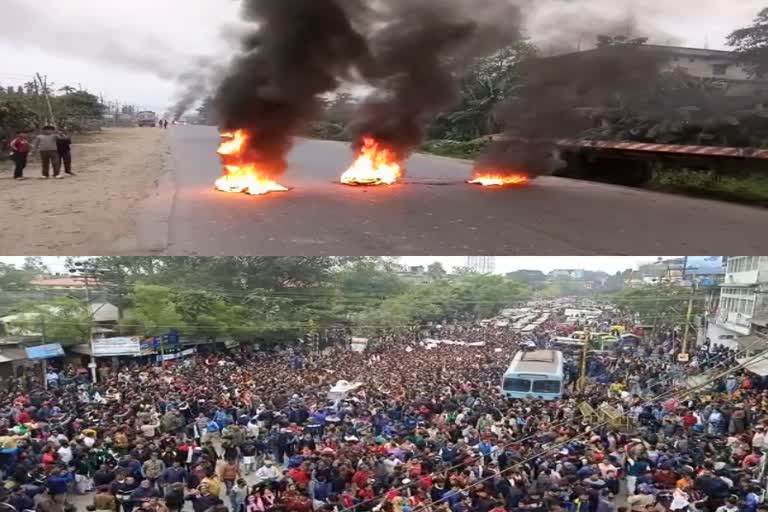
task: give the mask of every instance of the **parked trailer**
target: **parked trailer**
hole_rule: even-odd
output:
[[[567,165],[554,173],[558,176],[581,179],[591,179],[631,186],[642,186],[652,178],[654,164],[661,162],[697,169],[720,171],[768,170],[768,150],[755,148],[744,148],[713,146],[681,145],[672,145],[617,141],[604,141],[566,139],[557,141],[560,159]]]

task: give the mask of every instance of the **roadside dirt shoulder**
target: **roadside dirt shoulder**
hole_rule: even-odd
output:
[[[85,255],[130,254],[136,251],[137,211],[143,199],[153,191],[160,177],[169,170],[171,158],[167,132],[159,129],[141,128],[113,128],[76,140],[72,148],[74,177],[42,180],[39,158],[32,159],[24,174],[27,179],[23,181],[14,181],[10,172],[11,162],[0,164],[0,215],[3,225],[0,235],[0,255]]]

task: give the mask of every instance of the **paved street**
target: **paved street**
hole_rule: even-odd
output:
[[[175,167],[172,183],[146,207],[147,214],[140,235],[143,240],[153,240],[151,252],[173,255],[374,255],[481,254],[521,255],[608,254],[754,254],[768,251],[765,227],[768,223],[768,210],[556,178],[543,178],[522,189],[483,189],[464,184],[470,169],[467,163],[417,154],[409,163],[406,183],[384,188],[350,188],[336,182],[353,158],[347,144],[302,139],[290,155],[290,169],[281,182],[294,189],[289,193],[260,197],[216,192],[211,184],[222,172],[215,150],[220,139],[213,127],[178,126],[170,134]],[[158,220],[157,214],[172,206],[171,213]]]

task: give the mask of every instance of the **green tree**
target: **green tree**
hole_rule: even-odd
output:
[[[693,307],[694,315],[703,312],[705,297],[702,293],[692,293],[691,289],[670,285],[653,285],[637,288],[625,289],[613,298],[614,303],[624,313],[635,316],[641,324],[660,326],[670,322],[675,325],[683,324],[687,311],[688,302],[692,296],[694,300]]]
[[[38,115],[33,108],[31,108],[25,98],[17,96],[7,96],[0,95],[0,158],[4,158],[7,154],[6,150],[8,145],[18,131],[32,131],[40,122]]]
[[[159,336],[167,333],[172,329],[182,330],[184,326],[182,315],[176,310],[176,305],[173,301],[173,292],[170,288],[154,285],[135,284],[132,293],[133,307],[123,319],[120,324],[138,334],[149,336]]]
[[[36,274],[49,274],[50,272],[49,268],[44,264],[42,257],[37,257],[29,256],[25,257],[23,267],[22,265],[22,270]]]
[[[41,341],[66,345],[86,343],[89,339],[92,317],[84,301],[68,298],[63,298],[41,303],[29,303],[21,305],[18,309],[19,320],[11,322],[9,330],[19,329],[27,333],[39,333]]]
[[[434,262],[427,267],[427,274],[431,279],[436,280],[444,278],[447,274],[447,272],[444,268],[440,262]]]
[[[478,59],[461,81],[461,103],[455,110],[437,116],[430,127],[430,135],[431,139],[471,140],[486,135],[497,133],[502,129],[501,121],[496,119],[494,112],[498,105],[516,93],[521,83],[521,64],[536,56],[536,49],[527,41],[523,40],[515,44],[504,48],[490,56]]]
[[[768,71],[768,6],[758,13],[751,26],[738,29],[732,32],[727,39],[727,44],[732,47],[743,63],[747,65],[754,77],[763,77]]]
[[[31,288],[31,280],[35,277],[35,273],[24,269],[20,269],[13,265],[0,262],[0,291],[5,291],[26,290]]]
[[[401,332],[426,323],[456,320],[467,321],[494,316],[507,306],[513,305],[530,297],[530,291],[526,285],[497,275],[467,274],[414,285],[401,294],[386,300],[374,308],[367,309],[356,316],[354,322],[356,332],[370,336],[380,332]]]

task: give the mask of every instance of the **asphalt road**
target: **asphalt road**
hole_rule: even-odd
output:
[[[408,164],[407,182],[390,187],[364,188],[342,186],[336,181],[354,157],[345,143],[300,139],[290,156],[290,169],[281,182],[292,189],[289,193],[257,197],[216,192],[212,184],[222,171],[215,151],[220,138],[212,127],[178,126],[170,134],[176,172],[147,207],[141,235],[145,251],[171,255],[509,255],[768,254],[768,210],[557,178],[542,178],[525,187],[510,189],[485,189],[465,184],[471,168],[468,163],[417,154]]]

